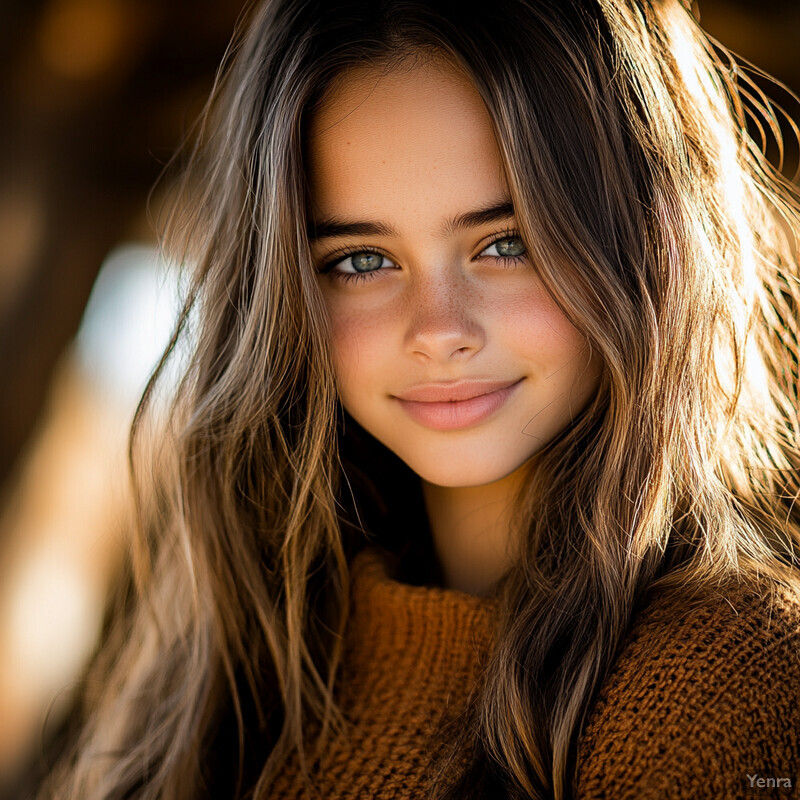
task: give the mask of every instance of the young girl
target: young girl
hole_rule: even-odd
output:
[[[62,798],[451,798],[715,798],[792,796],[800,771],[800,438],[798,430],[798,196],[747,133],[747,115],[771,113],[678,0],[503,0],[471,6],[453,2],[270,0],[254,12],[218,81],[166,237],[193,276],[175,343],[185,337],[192,350],[173,408],[172,472],[158,485],[159,521],[145,513],[135,561],[138,599],[108,641],[87,682],[84,730],[41,796]]]

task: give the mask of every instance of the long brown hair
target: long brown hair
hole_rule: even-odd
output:
[[[798,439],[798,195],[747,132],[747,114],[774,114],[744,89],[733,60],[711,43],[679,0],[498,0],[483,4],[402,0],[270,0],[254,10],[231,48],[198,131],[165,240],[191,278],[185,308],[163,365],[184,339],[191,354],[172,409],[172,435],[156,521],[144,504],[134,566],[139,600],[118,625],[94,667],[81,740],[50,781],[58,798],[195,798],[202,794],[227,712],[238,746],[223,793],[267,798],[271,781],[293,750],[308,767],[308,726],[320,730],[314,752],[345,725],[333,693],[347,620],[350,559],[369,537],[397,553],[431,553],[417,477],[346,415],[337,400],[326,316],[310,259],[303,140],[309,117],[334,80],[358,63],[392,67],[412,56],[445,56],[471,76],[493,120],[522,234],[537,270],[559,307],[602,357],[605,370],[595,399],[537,457],[516,509],[522,556],[497,588],[501,623],[482,686],[439,774],[449,776],[461,744],[470,748],[469,771],[433,787],[434,797],[479,798],[494,785],[510,796],[568,798],[575,747],[587,711],[635,612],[653,592],[672,592],[686,602],[727,581],[758,579],[800,590],[800,443]],[[141,430],[149,392],[133,427]]]

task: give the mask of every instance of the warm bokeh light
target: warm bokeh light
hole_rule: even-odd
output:
[[[120,58],[120,53],[126,50],[135,16],[129,4],[118,0],[52,0],[42,17],[37,37],[40,54],[45,64],[56,73],[71,79],[84,79],[94,77],[108,70]]]

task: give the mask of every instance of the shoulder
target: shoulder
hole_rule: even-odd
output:
[[[786,791],[794,791],[800,777],[800,596],[782,587],[735,584],[680,612],[663,599],[654,600],[634,621],[617,660],[591,709],[579,744],[575,797],[581,800],[597,798],[708,798],[754,796],[757,787],[769,786],[773,797],[782,797]]]

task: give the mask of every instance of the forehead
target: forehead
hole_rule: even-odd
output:
[[[368,67],[350,70],[339,79],[311,119],[308,134],[308,167],[314,215],[347,213],[372,218],[382,215],[402,216],[445,215],[503,196],[506,186],[502,164],[488,111],[469,78],[449,62],[428,60],[388,71]]]

